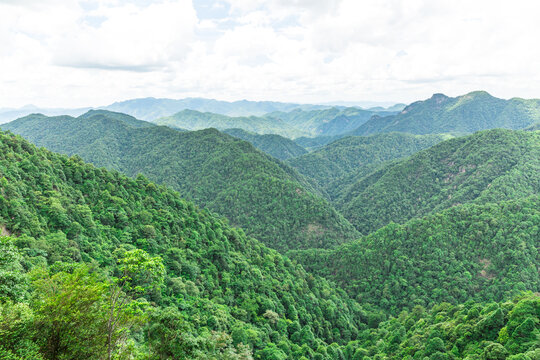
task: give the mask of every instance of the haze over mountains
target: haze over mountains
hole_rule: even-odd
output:
[[[401,108],[363,110],[355,107],[301,106],[270,102],[221,102],[201,100],[142,99],[112,104],[122,113],[99,108],[76,116],[32,114],[1,125],[0,144],[0,330],[0,358],[15,359],[104,358],[107,351],[144,359],[283,359],[338,360],[347,359],[540,360],[540,118],[539,100],[497,99],[482,91],[452,98],[440,94]],[[119,328],[113,331],[107,324],[111,314],[118,314]],[[116,297],[127,306],[119,307],[110,301]],[[199,110],[175,108],[199,105]],[[46,341],[57,335],[59,344]]]

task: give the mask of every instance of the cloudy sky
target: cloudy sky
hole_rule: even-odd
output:
[[[221,0],[0,0],[0,107],[16,107],[28,104],[50,107],[98,106],[125,99],[148,96],[178,98],[196,96],[230,100],[244,99],[305,102],[364,101],[409,102],[427,97],[436,92],[457,95],[482,88],[499,97],[540,97],[540,1],[515,0]]]

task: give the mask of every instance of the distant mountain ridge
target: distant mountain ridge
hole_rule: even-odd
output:
[[[330,107],[325,105],[318,105],[287,103],[268,101],[253,101],[243,100],[230,102],[212,99],[198,98],[173,99],[148,97],[117,102],[107,106],[102,107],[103,109],[122,112],[136,117],[148,121],[175,114],[184,110],[193,110],[201,112],[208,112],[235,117],[248,116],[261,116],[267,113],[278,111],[290,111],[294,109],[322,109]]]
[[[540,99],[528,99],[514,98],[507,100],[494,97],[484,91],[477,91],[453,98],[442,94],[435,94],[427,100],[414,102],[395,115],[387,116],[375,116],[352,132],[349,135],[366,135],[384,132],[406,132],[414,134],[423,134],[446,133],[465,134],[495,128],[522,129],[536,123],[540,122]]]
[[[276,134],[293,139],[303,137],[324,136],[328,137],[341,136],[356,129],[375,115],[390,115],[396,112],[381,111],[370,111],[352,107],[343,108],[333,107],[328,109],[305,110],[298,108],[288,112],[280,111],[275,111],[262,116],[228,116],[215,113],[192,110],[183,110],[173,115],[160,118],[153,121],[158,124],[192,130],[199,130],[212,127],[222,130],[233,128],[238,128],[250,132],[261,134]]]

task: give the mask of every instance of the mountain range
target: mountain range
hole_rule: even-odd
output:
[[[140,173],[161,184],[169,185],[200,206],[226,216],[234,225],[241,226],[250,234],[274,248],[282,250],[311,247],[327,247],[355,238],[359,233],[336,211],[305,178],[288,165],[259,151],[249,143],[212,129],[189,132],[182,132],[138,120],[128,115],[104,111],[91,111],[77,118],[69,117],[48,117],[41,115],[31,115],[3,125],[2,128],[24,136],[36,144],[69,155],[77,154],[87,161],[134,176]]]
[[[452,98],[439,94],[401,109],[334,107],[293,108],[293,104],[265,102],[224,103],[202,100],[141,99],[119,104],[132,114],[101,109],[56,116],[32,114],[1,125],[0,138],[0,360],[98,359],[335,360],[355,359],[458,360],[540,360],[540,132],[538,128],[538,100],[497,99],[482,91]],[[167,114],[174,106],[189,104],[208,108],[183,109]],[[264,114],[245,114],[245,110],[264,109]],[[207,112],[229,110],[238,112],[227,115]]]

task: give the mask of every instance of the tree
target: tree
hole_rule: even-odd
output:
[[[165,269],[161,257],[152,257],[143,250],[139,249],[121,252],[118,262],[118,270],[121,276],[115,279],[109,289],[108,312],[106,329],[107,337],[107,358],[110,360],[114,351],[120,340],[126,338],[130,329],[134,326],[141,324],[144,318],[144,310],[148,305],[146,301],[142,299],[133,300],[137,296],[143,295],[150,290],[158,288],[162,285],[165,273]]]

